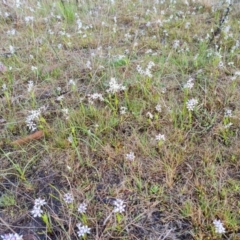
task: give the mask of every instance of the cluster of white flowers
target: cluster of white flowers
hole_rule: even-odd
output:
[[[153,119],[153,114],[151,112],[147,112],[146,115],[148,118]]]
[[[71,143],[73,143],[73,136],[71,135],[66,139]]]
[[[93,104],[95,100],[105,101],[104,100],[104,99],[102,95],[103,94],[97,93],[92,93],[94,94],[89,94],[87,95],[88,99],[88,102],[91,104]]]
[[[121,84],[118,84],[116,79],[115,78],[111,78],[109,84],[109,90],[108,88],[107,92],[110,93],[114,94],[118,92],[123,91],[127,88]]]
[[[30,115],[28,115],[25,122],[26,122],[27,126],[30,130],[31,131],[35,131],[37,128],[36,121],[38,121],[40,117],[42,109],[42,108],[37,109],[39,110],[32,110],[30,111]]]
[[[86,225],[82,225],[82,223],[79,223],[76,225],[78,229],[77,233],[79,237],[82,237],[86,235],[84,234],[90,234],[90,230],[92,230]]]
[[[180,41],[178,40],[174,40],[173,44],[173,48],[176,49],[180,46]]]
[[[160,104],[157,104],[155,108],[158,113],[159,111],[159,114],[162,110],[162,108]]]
[[[66,120],[70,119],[69,118],[69,109],[68,108],[64,108],[63,110],[62,108],[62,112]]]
[[[197,104],[198,104],[198,100],[194,98],[193,98],[189,100],[188,100],[186,104],[188,105],[186,106],[189,111],[193,111]]]
[[[220,220],[216,220],[216,218],[213,222],[213,223],[215,227],[215,232],[221,234],[226,232],[225,228],[224,228],[223,224]]]
[[[2,240],[23,240],[23,239],[22,235],[20,235],[16,233],[14,234],[7,234],[1,235]]]
[[[72,79],[70,79],[68,83],[69,84],[67,85],[76,86],[76,82]]]
[[[15,53],[15,49],[14,46],[10,45],[9,48],[10,53],[13,54]]]
[[[2,86],[2,90],[3,92],[7,91],[7,85],[4,83]]]
[[[155,66],[155,63],[151,61],[150,61],[147,66],[146,70],[144,71],[139,64],[138,66],[137,64],[137,69],[136,67],[137,72],[141,75],[146,76],[150,78],[154,77],[153,76],[151,72],[152,67]]]
[[[33,216],[34,217],[41,217],[43,212],[44,211],[40,208],[46,204],[46,203],[45,199],[37,198],[39,199],[35,199],[33,210],[32,209],[31,213]]]
[[[34,18],[33,16],[26,16],[25,18],[25,22],[28,23],[33,22]]]
[[[135,157],[134,152],[129,152],[131,153],[126,154],[126,159],[132,161],[136,158]]]
[[[29,81],[28,83],[28,87],[27,91],[30,92],[32,92],[34,86],[34,82],[33,81]]]
[[[230,127],[234,124],[231,122],[225,125],[224,126],[225,129],[231,128]]]
[[[91,64],[92,63],[88,60],[86,64],[86,67],[91,70],[92,70]]]
[[[124,106],[120,107],[120,114],[122,115],[126,114],[127,108],[128,107],[122,107]]]
[[[240,75],[240,71],[236,71],[234,74],[233,78],[232,76],[231,79],[232,81],[236,80]]]
[[[156,135],[155,139],[158,141],[165,141],[166,139],[164,134],[159,134],[157,135]]]
[[[113,203],[114,204],[114,208],[113,212],[116,213],[121,213],[125,211],[126,204],[125,206],[124,201],[120,199],[116,199]]]
[[[64,95],[61,95],[57,97],[56,100],[56,101],[61,102],[62,102],[63,98],[64,100]]]
[[[225,109],[224,117],[232,117],[233,113],[232,115],[232,110],[227,108],[228,109]]]
[[[7,35],[15,35],[16,34],[16,30],[14,29],[9,30],[7,31]]]
[[[31,66],[31,70],[33,71],[37,71],[39,69],[35,66]]]
[[[220,69],[224,67],[224,64],[221,60],[218,65],[218,66]]]
[[[195,79],[191,78],[186,82],[188,83],[184,84],[183,88],[186,89],[192,89],[194,85],[194,80]]]

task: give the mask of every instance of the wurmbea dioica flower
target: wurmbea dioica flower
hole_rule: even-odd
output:
[[[137,69],[136,67],[137,72],[141,75],[146,76],[150,78],[152,78],[153,74],[152,76],[151,69],[154,65],[155,67],[155,63],[151,61],[150,61],[147,66],[146,70],[144,71],[139,64],[138,66],[137,64]]]
[[[158,141],[165,141],[166,139],[164,134],[159,134],[157,135],[156,135],[155,139]]]
[[[80,213],[82,213],[82,214],[86,212],[87,208],[87,204],[85,203],[81,203],[80,205],[79,203],[78,210],[76,210]]]
[[[70,193],[66,193],[65,195],[64,193],[63,200],[68,204],[69,204],[73,202],[74,200],[73,195]]]
[[[33,216],[34,217],[41,217],[43,212],[43,211],[40,206],[34,206],[31,212],[31,213]]]
[[[90,234],[90,232],[91,228],[90,228],[86,225],[82,225],[82,223],[79,223],[76,225],[78,229],[77,233],[79,237],[82,237],[86,234]]]
[[[192,89],[194,85],[194,80],[195,79],[191,78],[186,82],[188,83],[184,84],[183,88],[186,89]]]
[[[122,115],[126,114],[127,108],[122,106],[121,108],[120,106],[120,114]]]
[[[188,105],[186,106],[189,111],[193,111],[197,104],[198,104],[198,100],[194,98],[193,98],[189,100],[188,100],[186,104]]]
[[[125,209],[126,205],[124,204],[123,200],[119,199],[116,199],[113,204],[114,204],[114,208],[113,212],[116,213],[121,213],[125,211]]]
[[[30,115],[27,116],[26,121],[27,126],[30,130],[31,131],[35,131],[37,128],[36,121],[38,121],[40,117],[41,113],[41,109],[40,108],[37,110],[32,110],[30,111]]]
[[[126,159],[132,161],[136,158],[135,157],[134,152],[129,152],[131,153],[126,154]]]
[[[115,78],[111,78],[109,84],[109,90],[108,88],[107,92],[110,93],[114,94],[118,92],[123,91],[127,88],[121,84],[118,84],[116,79]]]
[[[34,204],[34,206],[31,212],[31,213],[33,216],[34,217],[41,217],[43,212],[44,211],[40,208],[46,204],[46,203],[45,199],[37,198],[39,199],[35,199]]]
[[[213,222],[213,223],[215,227],[215,232],[221,234],[226,232],[225,227],[224,229],[223,224],[220,220],[216,220],[216,218]]]
[[[156,111],[160,113],[162,110],[161,105],[159,104],[157,104],[156,108],[155,106]]]
[[[1,239],[4,240],[23,240],[23,239],[22,235],[20,235],[16,233],[14,234],[7,234],[1,235]]]

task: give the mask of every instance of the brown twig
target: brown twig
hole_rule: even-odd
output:
[[[38,131],[23,138],[16,140],[11,143],[13,145],[22,145],[32,141],[32,140],[36,140],[42,138],[44,136],[44,132],[41,130]]]

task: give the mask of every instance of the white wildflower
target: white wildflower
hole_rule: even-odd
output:
[[[236,71],[234,74],[237,76],[240,76],[240,71]]]
[[[11,45],[10,44],[9,49],[10,53],[13,54],[15,53],[15,48]]]
[[[131,153],[126,154],[126,159],[132,161],[135,159],[135,155],[134,152],[129,152]]]
[[[61,95],[57,97],[56,100],[60,102],[64,99],[64,95]]]
[[[69,118],[69,109],[65,108],[63,109],[62,110],[63,114],[66,120],[70,119]]]
[[[151,61],[148,63],[147,69],[151,69],[154,65],[155,67],[155,63]]]
[[[34,202],[35,206],[39,206],[40,207],[45,205],[46,203],[45,199],[38,198],[37,200],[36,198]]]
[[[91,63],[90,61],[87,61],[86,66],[88,69],[92,70]]]
[[[141,67],[140,65],[137,65],[136,69],[139,74],[145,76],[150,77],[148,78],[152,78],[153,74],[152,76],[151,69],[154,65],[155,67],[155,63],[151,61],[150,61],[147,66],[146,70],[144,71]]]
[[[7,91],[7,85],[4,83],[2,86],[2,90],[5,91]]]
[[[173,48],[176,49],[180,46],[180,41],[178,40],[174,40],[173,44]]]
[[[68,85],[76,86],[76,82],[72,79],[70,79],[68,83]]]
[[[234,124],[231,122],[225,125],[224,126],[225,129],[231,128],[230,127]]]
[[[216,218],[213,222],[213,225],[214,223],[216,233],[217,233],[221,234],[226,232],[225,227],[224,229],[223,224],[220,220],[216,220]]]
[[[61,89],[62,91],[61,87],[57,87],[56,89],[58,93],[61,93]]]
[[[186,89],[192,89],[194,85],[194,80],[195,79],[191,78],[186,82],[188,83],[184,84],[183,88]]]
[[[89,103],[92,104],[93,104],[95,100],[105,101],[104,100],[104,99],[102,95],[103,94],[98,93],[94,93],[92,94],[88,94],[88,97],[87,95]]]
[[[37,71],[37,67],[35,66],[31,66],[31,70],[33,71]]]
[[[120,106],[120,114],[122,115],[126,114],[127,108],[122,106],[121,108]]]
[[[126,207],[124,204],[123,200],[119,199],[116,199],[113,204],[114,204],[115,207],[114,208],[113,212],[116,213],[121,213],[125,211],[125,207]]]
[[[64,193],[63,199],[65,202],[65,203],[69,204],[73,202],[74,200],[73,195],[70,193],[66,193],[65,195]]]
[[[87,209],[87,204],[85,203],[81,203],[80,205],[79,203],[78,210],[76,210],[80,213],[85,213]]]
[[[73,143],[73,138],[71,134],[67,139],[70,143]]]
[[[149,112],[147,112],[146,115],[148,118],[153,119],[153,114]]]
[[[188,105],[186,106],[189,111],[193,111],[197,104],[198,104],[198,100],[194,98],[193,98],[189,100],[188,100],[186,104]]]
[[[34,18],[33,16],[27,16],[26,15],[25,20],[26,23],[33,22]]]
[[[144,53],[149,54],[153,52],[152,49],[149,49]]]
[[[90,232],[91,228],[90,228],[86,225],[81,225],[83,224],[79,223],[77,225],[78,230],[77,233],[79,237],[82,237],[86,234],[90,234]]]
[[[36,206],[36,204],[33,208],[33,211],[32,209],[31,213],[33,216],[34,217],[41,217],[43,212],[43,211],[40,206]]]
[[[14,29],[10,29],[12,30],[8,30],[7,33],[9,35],[15,35],[16,34],[16,30]]]
[[[186,22],[185,25],[185,29],[188,29],[190,25],[190,22]]]
[[[218,65],[219,68],[223,68],[224,66],[224,64],[221,60]]]
[[[225,109],[224,117],[232,117],[232,110],[230,109]]]
[[[148,67],[145,71],[145,75],[150,78],[154,77],[153,76],[149,68]]]
[[[137,65],[136,69],[139,74],[141,75],[145,75],[145,71],[142,69],[140,65]]]
[[[162,110],[162,108],[160,104],[157,104],[155,108],[158,113],[159,111],[159,114]]]
[[[29,81],[28,83],[28,87],[27,91],[30,92],[32,92],[34,86],[34,82],[33,81]]]
[[[156,135],[155,139],[158,141],[165,141],[166,139],[164,134],[159,134],[157,135]]]
[[[111,78],[109,84],[109,89],[106,91],[113,94],[119,92],[119,91],[123,91],[127,88],[121,84],[118,84],[115,78]]]
[[[23,240],[23,239],[22,235],[16,234],[18,233],[13,234],[9,234],[11,233],[7,234],[1,235],[2,240]]]
[[[32,110],[30,111],[30,115],[27,116],[26,121],[27,127],[31,130],[29,131],[33,131],[37,129],[36,122],[37,121],[39,120],[41,113],[41,108],[37,109],[39,110]]]

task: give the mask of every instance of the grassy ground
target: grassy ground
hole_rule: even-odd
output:
[[[30,1],[18,6],[8,1],[0,3],[0,28],[1,36],[0,59],[0,191],[0,236],[10,239],[9,233],[22,235],[24,240],[39,239],[79,239],[82,232],[83,239],[151,239],[155,240],[196,239],[240,239],[240,161],[240,132],[240,85],[239,13],[236,8],[228,9],[228,4],[216,5],[212,8],[193,2],[168,1],[86,0],[78,3],[55,1]],[[220,220],[226,230],[222,234],[214,227],[213,220]],[[34,201],[39,198],[45,199],[46,204],[42,206]],[[34,216],[37,210],[40,216]]]

